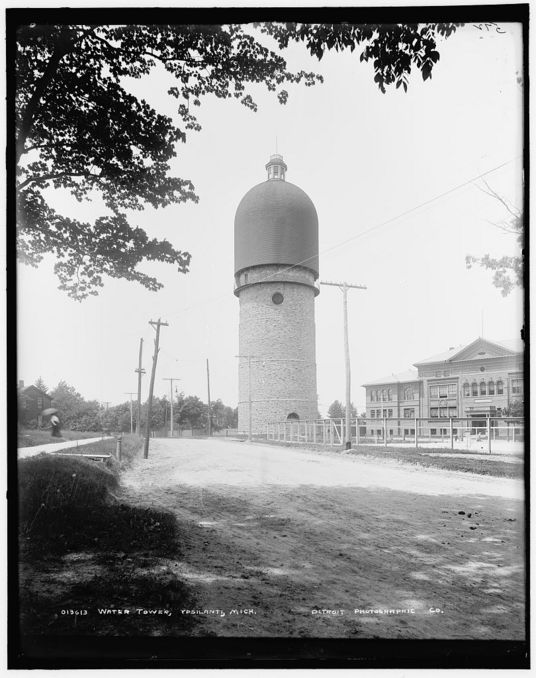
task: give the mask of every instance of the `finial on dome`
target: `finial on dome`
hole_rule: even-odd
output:
[[[265,166],[268,173],[268,180],[285,180],[285,173],[287,169],[287,166],[284,161],[282,155],[277,153],[270,156],[270,160],[268,162]]]

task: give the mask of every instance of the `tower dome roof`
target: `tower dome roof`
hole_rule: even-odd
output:
[[[235,273],[252,266],[269,264],[300,265],[311,269],[318,278],[318,217],[313,203],[304,191],[295,185],[284,180],[286,166],[281,156],[276,155],[271,157],[266,167],[268,171],[268,180],[255,186],[246,193],[237,209],[235,219]]]

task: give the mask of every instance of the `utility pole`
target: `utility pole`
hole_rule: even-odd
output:
[[[154,343],[154,350],[152,370],[149,390],[148,405],[146,428],[144,448],[144,458],[147,459],[149,451],[149,443],[151,420],[152,400],[153,396],[154,384],[159,347],[160,329],[161,326],[168,326],[168,323],[162,322],[159,318],[158,321],[149,321],[149,324],[156,329],[156,337]]]
[[[143,342],[143,338],[140,338],[139,359],[138,367],[135,371],[138,375],[138,382],[137,405],[136,430],[136,434],[141,437],[141,393],[142,375],[145,374],[145,370],[142,367],[142,358]]]
[[[211,417],[211,409],[210,386],[209,362],[207,357],[206,361],[207,377],[208,406],[208,434],[209,438],[212,434]]]
[[[133,411],[132,396],[137,394],[132,392],[126,392],[124,393],[130,396],[130,432],[132,435],[133,431]]]
[[[174,431],[173,424],[173,381],[177,381],[181,379],[178,378],[164,378],[164,380],[166,380],[170,381],[170,405],[171,409],[170,414],[170,437],[173,438]]]
[[[252,438],[252,407],[251,384],[251,359],[258,357],[253,355],[238,355],[234,357],[241,358],[248,358],[248,436],[247,440],[251,442]]]
[[[345,282],[340,283],[328,281],[321,281],[319,284],[339,287],[343,293],[344,332],[345,367],[346,375],[346,417],[345,448],[350,450],[351,446],[351,384],[350,361],[349,343],[348,334],[348,310],[347,293],[349,288],[362,289],[367,289],[367,286],[350,284]]]

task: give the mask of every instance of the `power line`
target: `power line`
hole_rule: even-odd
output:
[[[439,194],[380,223],[370,227],[330,247],[321,250],[318,254],[307,258],[295,264],[291,265],[258,280],[257,282],[266,282],[299,266],[302,266],[321,255],[331,252],[380,228],[390,224],[412,213],[473,183],[479,179],[496,171],[517,160],[521,156],[517,156],[507,161],[506,161]],[[214,303],[228,297],[227,293],[222,295],[193,304],[178,311],[169,317],[174,317],[191,310],[206,305]]]

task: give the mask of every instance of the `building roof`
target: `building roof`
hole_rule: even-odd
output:
[[[411,369],[406,371],[398,373],[393,373],[387,376],[380,379],[375,380],[362,385],[363,386],[376,386],[392,384],[398,383],[402,383],[413,382],[418,381],[418,374],[417,370]]]
[[[255,186],[247,192],[240,202],[236,212],[234,228],[235,266],[235,273],[252,266],[272,264],[301,265],[313,270],[317,278],[319,273],[318,250],[318,217],[313,203],[304,191],[297,186],[282,179],[271,179]]]
[[[499,342],[491,341],[480,337],[466,345],[460,345],[451,348],[447,351],[431,356],[423,360],[414,363],[415,366],[420,366],[428,364],[437,363],[467,360],[484,359],[495,357],[507,356],[523,352],[523,342],[520,340],[506,340]]]
[[[22,389],[22,393],[27,396],[31,397],[27,395],[30,393],[34,394],[36,393],[46,397],[51,398],[50,394],[40,389],[34,385],[30,385]]]

